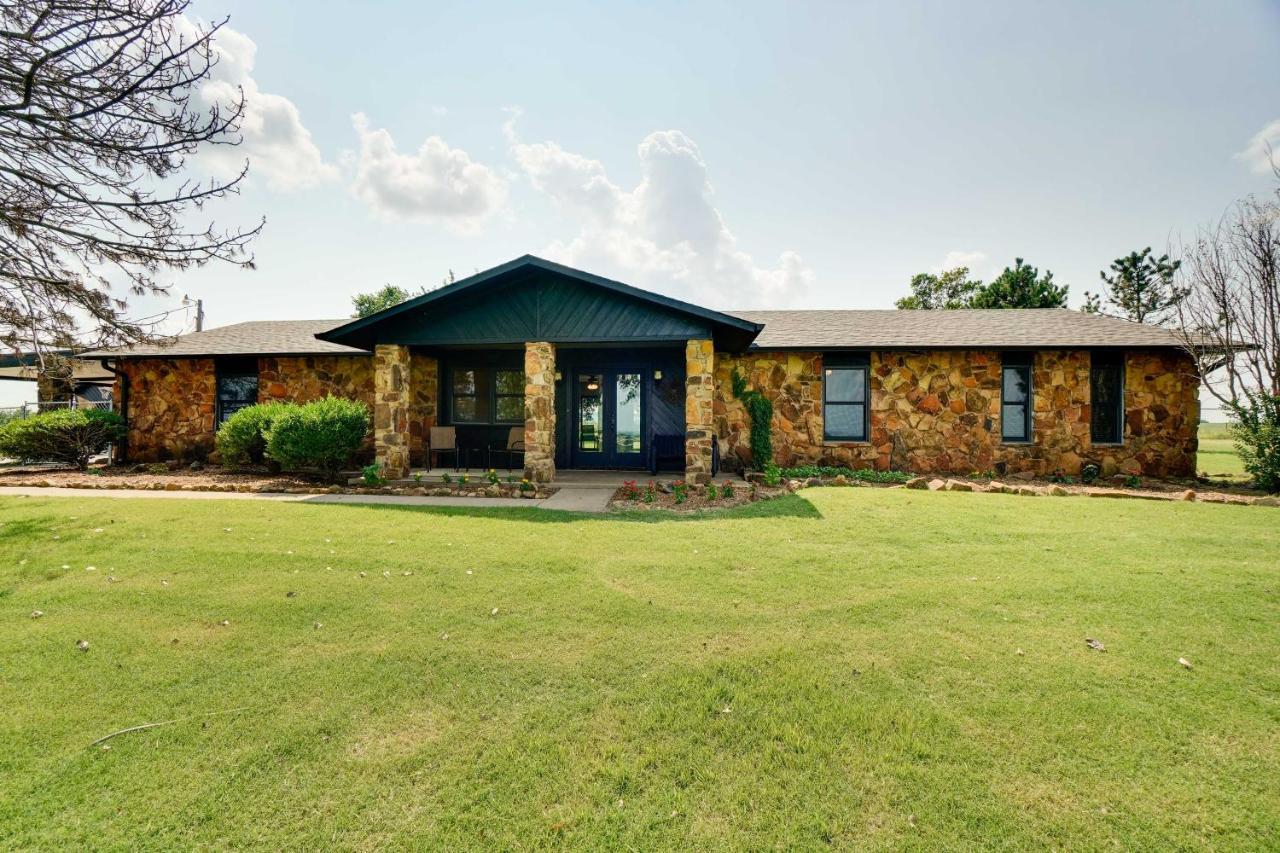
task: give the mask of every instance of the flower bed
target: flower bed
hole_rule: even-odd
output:
[[[21,487],[55,487],[85,489],[131,489],[165,491],[256,492],[302,494],[370,494],[471,497],[515,497],[537,499],[548,497],[556,490],[546,486],[519,482],[494,484],[479,477],[470,477],[465,483],[454,477],[451,482],[418,483],[411,480],[373,485],[358,479],[346,485],[331,484],[313,475],[272,473],[264,469],[225,470],[212,466],[180,467],[162,463],[126,466],[108,466],[92,467],[86,472],[71,469],[27,466],[0,469],[0,486]]]
[[[646,482],[626,481],[614,494],[610,502],[610,508],[620,510],[640,510],[659,509],[688,512],[723,509],[769,499],[786,493],[786,489],[733,481],[725,481],[704,485],[689,484],[681,480],[654,480]]]

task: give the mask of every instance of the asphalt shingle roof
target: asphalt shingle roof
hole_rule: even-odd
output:
[[[167,344],[147,344],[82,353],[81,357],[113,357],[120,358],[255,355],[368,354],[365,350],[318,340],[316,334],[346,323],[349,319],[325,320],[251,321],[184,335]]]
[[[835,310],[731,311],[725,313],[766,326],[752,345],[753,350],[854,348],[865,349],[1114,347],[1155,347],[1180,346],[1180,341],[1172,330],[1064,309],[973,309],[928,311],[873,310]],[[256,355],[369,354],[364,350],[318,340],[314,334],[345,324],[350,320],[250,321],[182,336],[169,344],[152,344],[84,353],[81,357],[114,357],[121,358]]]
[[[963,310],[853,310],[735,311],[725,312],[766,326],[751,347],[756,350],[799,348],[823,349],[827,348],[906,349],[951,348],[1158,347],[1181,345],[1172,330],[1066,309],[967,309]]]

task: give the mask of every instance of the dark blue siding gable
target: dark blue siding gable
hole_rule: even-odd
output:
[[[503,344],[537,340],[558,343],[685,341],[691,338],[708,338],[713,334],[710,325],[686,314],[566,278],[540,272],[478,292],[474,290],[406,312],[384,324],[378,335],[380,342],[423,346]]]

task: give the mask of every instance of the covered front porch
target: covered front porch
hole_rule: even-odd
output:
[[[631,477],[603,473],[607,480],[638,479],[654,468],[679,474],[692,483],[708,482],[712,474],[715,350],[741,351],[760,329],[755,324],[528,256],[322,334],[322,339],[373,350],[375,357],[374,433],[376,458],[390,479],[406,478],[412,470],[443,473],[458,468],[513,470],[535,482],[567,482],[556,471],[634,472]],[[442,440],[455,445],[440,455]]]

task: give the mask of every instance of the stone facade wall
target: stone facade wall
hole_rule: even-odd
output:
[[[377,461],[383,466],[383,475],[391,480],[408,476],[410,464],[409,436],[411,371],[410,351],[407,346],[380,344],[375,347],[374,364],[375,398],[373,411],[374,441]]]
[[[438,359],[414,351],[410,356],[409,443],[411,462],[416,465],[428,465],[426,446],[430,428],[438,425],[439,374]]]
[[[1130,351],[1126,357],[1125,382],[1125,439],[1123,447],[1101,447],[1096,449],[1105,474],[1113,464],[1122,473],[1141,474],[1162,470],[1172,475],[1193,474],[1195,469],[1200,413],[1199,395],[1200,381],[1193,360],[1185,353],[1173,350]]]
[[[536,482],[551,482],[555,475],[555,345],[547,342],[528,342],[525,346],[525,372],[526,380],[524,401],[525,411],[524,455],[525,465],[524,477]]]
[[[726,467],[740,467],[749,461],[749,422],[743,405],[732,397],[730,374],[735,367],[774,403],[773,433],[775,460],[782,466],[817,464],[901,470],[927,474],[989,472],[1077,475],[1085,462],[1098,462],[1106,476],[1117,471],[1155,476],[1185,476],[1194,473],[1198,383],[1189,359],[1176,351],[1133,352],[1126,355],[1126,437],[1123,446],[1092,446],[1090,438],[1090,359],[1088,351],[1039,350],[1033,359],[1033,435],[1030,444],[1005,444],[999,435],[1001,354],[995,351],[883,351],[870,353],[869,442],[824,442],[822,418],[822,354],[814,352],[764,352],[739,355],[716,354],[715,426]]]
[[[715,367],[716,359],[712,340],[692,339],[686,343],[686,479],[692,483],[704,483],[710,481],[712,469],[712,442],[714,433],[715,387]]]
[[[128,460],[139,462],[203,459],[213,452],[216,384],[213,359],[146,359],[120,361],[118,369],[128,380],[126,420],[128,425],[126,448]],[[117,378],[114,399],[121,400],[122,389]]]

